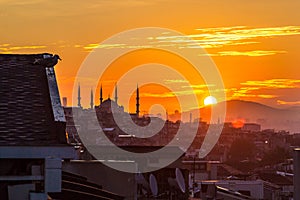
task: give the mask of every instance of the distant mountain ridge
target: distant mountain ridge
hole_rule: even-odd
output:
[[[236,120],[242,120],[248,123],[256,123],[261,124],[262,129],[268,129],[283,130],[290,131],[290,133],[300,133],[300,106],[295,106],[283,109],[276,108],[272,107],[259,103],[250,101],[236,100],[230,100],[228,101],[221,102],[213,106],[217,116],[221,116],[221,110],[222,104],[226,103],[226,117],[225,122],[232,122]],[[211,106],[207,106],[200,109],[200,115],[202,121],[210,122]],[[189,121],[190,112],[196,119],[197,110],[193,110],[189,112],[182,113],[184,121]],[[212,119],[212,123],[218,123],[218,118]]]

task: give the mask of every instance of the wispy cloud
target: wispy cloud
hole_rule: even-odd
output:
[[[270,90],[283,89],[287,89],[300,88],[300,80],[296,79],[269,79],[267,80],[252,80],[241,83],[239,84],[243,86],[240,88],[234,88],[233,90],[229,90],[228,93],[231,93],[231,98],[241,98],[254,97],[258,98],[269,99],[278,97],[278,95],[270,94],[266,94],[266,90],[272,92],[270,93],[274,93]]]
[[[161,45],[157,46],[159,45],[154,46],[149,44],[150,45],[138,45],[120,44],[95,44],[91,43],[93,44],[81,45],[85,51],[91,52],[92,51],[95,49],[141,49],[154,48],[158,48],[163,46]]]
[[[89,44],[83,47],[83,48],[87,50],[89,50],[97,48],[103,48],[107,49],[116,48],[123,48],[125,47],[130,48],[130,46],[126,46],[126,44]],[[79,46],[81,46],[80,44]]]
[[[270,99],[278,97],[277,95],[267,94],[256,94],[259,93],[259,88],[255,88],[247,87],[248,88],[244,88],[238,89],[232,93],[234,94],[230,97],[228,97],[232,99],[239,98],[249,98],[249,97],[253,98],[257,98]],[[255,90],[255,94],[254,92]]]
[[[176,83],[174,84],[180,83],[178,84],[188,83],[188,81],[183,79],[167,79],[163,81],[167,84],[171,84]]]
[[[206,93],[207,90],[199,89],[193,89],[191,90],[187,90],[177,91],[173,92],[178,96],[182,96],[191,95],[203,94]]]
[[[1,53],[14,53],[16,51],[26,50],[43,49],[47,47],[48,46],[40,45],[34,45],[18,46],[13,46],[9,44],[0,44],[0,49]]]
[[[182,86],[182,88],[187,88],[200,89],[204,89],[210,86],[211,87],[216,86],[212,84],[198,84],[196,85]]]
[[[300,105],[300,101],[289,101],[277,100],[277,104],[282,105]]]
[[[251,51],[225,51],[219,52],[215,54],[210,54],[210,56],[249,56],[253,57],[260,56],[265,56],[277,54],[282,53],[286,53],[286,51],[280,51],[258,50],[255,50]]]
[[[269,80],[247,81],[240,84],[242,85],[255,87],[262,88],[300,88],[300,80],[296,79],[267,79]]]
[[[174,33],[164,32],[159,35],[154,35],[151,37],[141,39],[146,43],[140,45],[126,44],[127,43],[119,44],[91,44],[83,45],[84,50],[91,50],[97,48],[103,48],[107,49],[116,48],[153,48],[166,47],[189,48],[221,48],[227,46],[246,45],[260,43],[262,38],[272,38],[285,36],[300,35],[300,26],[290,26],[272,27],[252,28],[245,26],[233,26],[231,27],[222,27],[208,28],[194,29],[198,33],[193,34],[183,35],[174,35]],[[253,49],[255,50],[243,51],[222,51],[215,53],[211,54],[199,55],[200,56],[267,56],[282,53],[288,53],[283,50],[275,50]]]
[[[254,39],[263,38],[268,38],[281,36],[300,35],[300,26],[293,26],[271,27],[255,28],[251,28],[244,26],[234,26],[232,27],[223,27],[209,28],[195,29],[200,33],[192,34],[188,35],[188,37],[180,36],[164,36],[156,37],[157,42],[166,43],[178,43],[182,44],[182,48],[197,48],[197,44],[205,48],[219,48],[224,46],[237,45],[251,44],[260,42]],[[196,42],[191,42],[189,38],[191,38]]]
[[[168,98],[177,96],[175,94],[171,92],[157,93],[144,93],[146,92],[140,94],[141,97],[147,97],[162,98]]]
[[[196,89],[192,90],[185,90],[169,92],[159,93],[141,93],[140,96],[143,97],[147,97],[164,98],[168,98],[175,97],[192,95],[203,94],[207,91],[206,90]]]
[[[278,97],[278,95],[262,94],[255,95],[258,96],[256,97],[267,99],[272,99]]]
[[[217,27],[205,28],[201,28],[195,29],[195,30],[203,32],[221,32],[234,30],[239,29],[248,28],[245,26],[234,26],[230,27]]]
[[[233,98],[249,97],[255,97],[258,95],[253,94],[252,91],[255,91],[259,89],[260,88],[248,87],[241,87],[241,88],[234,90],[233,94],[230,96]]]

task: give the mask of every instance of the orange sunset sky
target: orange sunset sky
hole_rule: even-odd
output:
[[[62,60],[55,68],[61,97],[68,97],[68,105],[72,104],[72,92],[77,71],[86,57],[96,48],[127,48],[118,43],[110,46],[98,46],[102,41],[120,32],[136,28],[149,27],[161,27],[175,30],[189,36],[209,54],[197,56],[211,56],[222,76],[225,87],[227,99],[238,99],[258,102],[275,107],[282,107],[300,105],[300,73],[299,69],[300,57],[300,1],[260,0],[247,1],[235,0],[222,1],[180,0],[117,0],[65,1],[26,0],[20,1],[0,0],[0,53],[42,53],[46,52],[59,54]],[[107,98],[115,83],[126,70],[137,65],[154,62],[162,63],[183,71],[192,85],[187,88],[187,82],[181,79],[165,78],[163,83],[167,86],[173,85],[176,90],[170,91],[163,86],[151,85],[141,87],[141,110],[147,112],[151,103],[162,103],[167,109],[172,111],[178,108],[178,104],[174,95],[180,95],[188,99],[192,89],[197,96],[202,107],[204,97],[209,95],[203,81],[198,77],[194,77],[192,71],[184,70],[187,65],[182,59],[160,52],[147,50],[124,55],[113,63],[105,78],[101,79],[97,86],[83,86],[81,90],[83,107],[89,107],[91,87],[96,91],[95,103],[99,105],[99,84],[103,85],[104,97]],[[156,38],[156,42],[167,44],[174,43],[180,48],[197,48],[192,44],[183,42],[180,37],[166,37]],[[119,85],[119,97],[131,95],[124,93]],[[156,76],[155,71],[145,76]],[[129,110],[134,112],[134,103]],[[130,98],[134,101],[134,92]],[[185,106],[185,110],[194,109]],[[219,101],[225,100],[216,98]]]

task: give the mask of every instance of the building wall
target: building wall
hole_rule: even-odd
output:
[[[243,131],[257,132],[261,130],[261,126],[260,124],[250,123],[245,123],[242,128]]]
[[[250,195],[255,198],[258,199],[263,199],[264,197],[264,189],[263,182],[261,181],[237,181],[233,180],[235,181],[220,181],[215,184],[218,185],[218,186],[229,189],[235,191],[250,191]]]
[[[62,167],[63,171],[65,171],[81,175],[87,177],[88,181],[93,182],[102,186],[104,190],[108,190],[109,191],[125,197],[125,199],[131,200],[136,199],[137,183],[136,185],[135,175],[133,174],[118,171],[111,168],[98,161],[86,161],[80,160],[76,161],[64,162]],[[135,168],[137,163],[121,163],[115,162],[115,165],[121,164],[124,165],[129,165],[126,167]]]
[[[294,150],[294,199],[296,200],[300,199],[300,148],[298,148]]]

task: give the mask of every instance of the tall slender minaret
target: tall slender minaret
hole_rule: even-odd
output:
[[[78,107],[82,108],[80,107],[82,107],[81,104],[81,99],[80,88],[80,84],[78,84]]]
[[[139,116],[139,111],[140,113],[139,106],[140,106],[139,101],[139,89],[137,84],[136,95],[136,115]]]
[[[103,96],[102,85],[101,83],[100,94],[100,105],[101,105],[103,101]]]
[[[168,118],[168,110],[166,110],[166,121],[170,120]]]
[[[118,97],[117,84],[115,82],[115,101],[117,105],[118,103]]]
[[[91,95],[90,104],[90,108],[93,109],[94,107],[94,105],[93,100],[94,102],[93,93],[93,89],[91,89]]]

